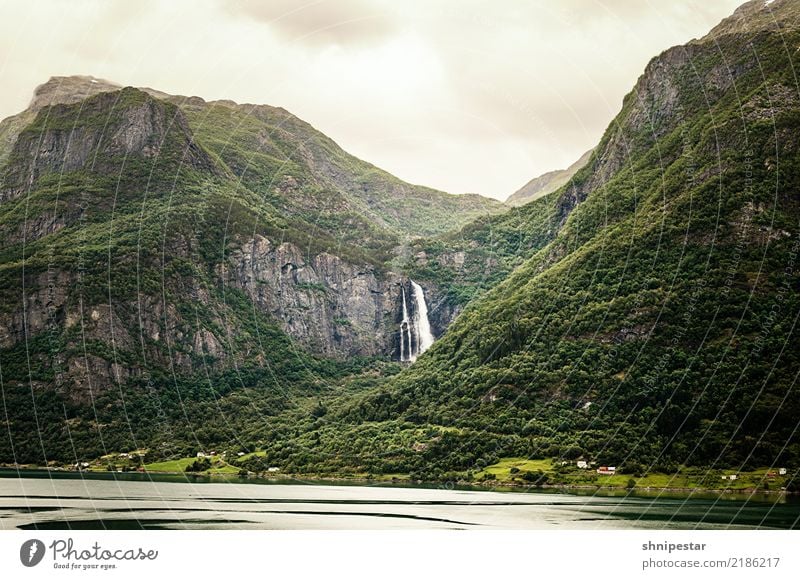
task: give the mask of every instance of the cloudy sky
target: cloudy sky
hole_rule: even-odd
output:
[[[455,193],[474,192],[503,199],[540,172],[567,166],[595,144],[649,59],[665,49],[703,35],[742,2],[738,0],[385,0],[193,0],[178,1],[131,0],[0,0],[0,117],[6,117],[26,107],[35,86],[55,75],[88,74],[128,85],[148,86],[172,93],[282,106],[322,130],[347,150],[407,180]]]

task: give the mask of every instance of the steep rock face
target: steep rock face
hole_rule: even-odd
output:
[[[101,79],[89,76],[72,76],[70,77],[52,77],[45,83],[37,87],[28,108],[16,115],[0,121],[0,168],[4,164],[13,147],[20,132],[36,117],[36,113],[44,107],[56,104],[68,104],[77,102],[103,92],[109,92],[119,90],[120,86]]]
[[[634,151],[653,145],[661,138],[675,130],[686,118],[707,113],[736,85],[737,81],[755,69],[758,60],[750,58],[752,50],[742,39],[741,33],[763,33],[764,29],[795,26],[800,9],[789,0],[778,0],[766,6],[762,0],[754,0],[743,5],[730,17],[724,20],[707,35],[684,45],[670,48],[651,60],[631,91],[624,99],[622,110],[607,130],[589,161],[561,192],[558,209],[561,226],[565,223],[572,210],[592,192],[601,190],[615,175],[630,168],[631,155]],[[665,167],[675,159],[656,156],[652,161]]]
[[[264,237],[256,236],[231,255],[228,268],[221,274],[231,285],[244,291],[260,309],[277,319],[287,333],[316,352],[334,356],[353,355],[373,356],[386,354],[390,349],[390,336],[395,307],[399,293],[400,276],[392,273],[379,276],[373,266],[356,266],[326,252],[306,259],[298,247],[289,243],[274,244]]]
[[[48,106],[59,104],[71,104],[76,103],[104,92],[113,92],[124,88],[119,85],[103,79],[85,75],[77,75],[73,76],[58,76],[52,77],[45,83],[37,87],[29,105],[29,110],[36,112]]]
[[[352,264],[326,252],[307,259],[298,247],[289,243],[274,244],[265,237],[256,236],[231,255],[227,266],[219,271],[220,277],[232,286],[245,292],[257,307],[277,320],[285,332],[313,351],[334,357],[357,356],[386,356],[399,359],[399,328],[402,317],[402,288],[406,290],[407,307],[412,316],[416,311],[409,280],[394,272],[378,272],[373,266]],[[425,282],[423,286],[433,335],[439,337],[459,312],[460,308],[452,306],[436,286]]]
[[[35,185],[42,176],[48,174],[63,174],[81,170],[97,174],[117,175],[133,157],[149,161],[152,167],[163,156],[175,157],[186,166],[214,172],[214,163],[194,142],[191,131],[181,111],[173,105],[160,101],[137,89],[127,88],[117,92],[104,92],[78,104],[58,104],[40,109],[33,123],[20,133],[11,153],[0,191],[0,202],[15,198]]]
[[[9,310],[0,311],[0,348],[8,348],[47,329],[52,329],[64,322],[64,307],[67,300],[71,280],[71,276],[65,272],[56,272],[45,272],[29,282],[33,289],[29,289],[24,297],[24,307],[20,307]]]

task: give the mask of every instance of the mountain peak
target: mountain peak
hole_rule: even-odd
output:
[[[72,76],[53,76],[46,82],[35,89],[29,108],[36,111],[53,104],[71,104],[103,92],[109,92],[119,90],[121,86],[107,80],[85,75],[76,75]]]
[[[743,4],[735,10],[733,14],[723,20],[706,35],[702,40],[713,40],[725,35],[734,34],[751,34],[761,30],[770,30],[775,31],[798,28],[800,24],[800,3],[795,0],[752,0]]]

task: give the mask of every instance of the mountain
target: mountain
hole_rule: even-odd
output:
[[[481,198],[455,197],[407,184],[346,154],[328,138],[282,109],[165,95],[149,89],[102,87],[78,78],[75,100],[54,101],[0,124],[6,154],[0,190],[0,352],[6,437],[0,438],[0,462],[72,463],[130,449],[147,449],[147,461],[191,456],[208,448],[247,453],[237,465],[254,472],[277,466],[285,473],[465,481],[506,459],[555,464],[581,457],[632,475],[696,467],[719,483],[718,470],[800,468],[797,397],[800,221],[800,94],[795,74],[800,43],[800,1],[748,2],[704,37],[667,50],[650,61],[588,160],[560,189],[511,210]],[[413,338],[402,328],[426,309],[436,342],[412,364],[396,362]]]
[[[476,292],[444,336],[412,366],[376,390],[332,401],[324,420],[306,419],[288,443],[265,445],[266,456],[291,469],[402,473],[421,479],[462,480],[507,456],[560,461],[581,457],[639,474],[655,470],[670,473],[694,464],[705,472],[799,465],[797,377],[800,373],[799,300],[800,196],[800,94],[796,77],[800,39],[800,3],[795,0],[755,1],[744,5],[706,36],[663,52],[649,63],[587,162],[561,190],[510,212],[466,227],[452,252],[442,237],[438,255],[423,246],[430,278],[448,276],[473,289],[492,255],[476,240],[498,241],[502,259],[513,259],[515,247],[530,256],[495,284]]]
[[[152,430],[144,415],[174,403],[175,420],[185,418],[186,399],[201,407],[203,383],[213,400],[232,389],[252,387],[271,413],[296,393],[299,399],[351,374],[396,372],[389,360],[400,358],[401,295],[414,289],[398,258],[415,238],[459,228],[477,216],[505,211],[501,203],[474,195],[458,196],[408,184],[346,153],[335,142],[281,108],[168,95],[151,89],[123,88],[93,77],[56,77],[37,89],[29,109],[0,123],[3,164],[0,171],[0,361],[5,398],[15,412],[4,418],[13,435],[0,448],[0,462],[68,457],[74,452],[88,456],[131,429],[117,412],[122,407]],[[435,334],[441,334],[455,314],[444,312],[430,319]],[[105,400],[110,413],[105,423],[96,416],[98,400]],[[427,282],[424,291],[431,300],[441,289]],[[165,435],[163,442],[192,439]],[[408,306],[414,316],[418,306],[412,300]]]
[[[537,199],[555,191],[567,183],[575,174],[580,169],[587,164],[592,154],[593,150],[589,150],[582,155],[578,160],[565,169],[547,172],[533,179],[517,191],[508,197],[506,201],[509,205],[516,206],[524,204]]]

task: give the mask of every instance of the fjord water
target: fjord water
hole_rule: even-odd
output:
[[[800,526],[800,500],[759,497],[733,499],[716,495],[699,498],[668,496],[609,496],[540,492],[499,492],[472,490],[317,484],[257,484],[242,482],[204,482],[200,478],[188,483],[184,477],[148,477],[144,475],[81,475],[62,473],[20,473],[11,470],[0,477],[0,529],[426,529],[668,529],[795,528]]]

